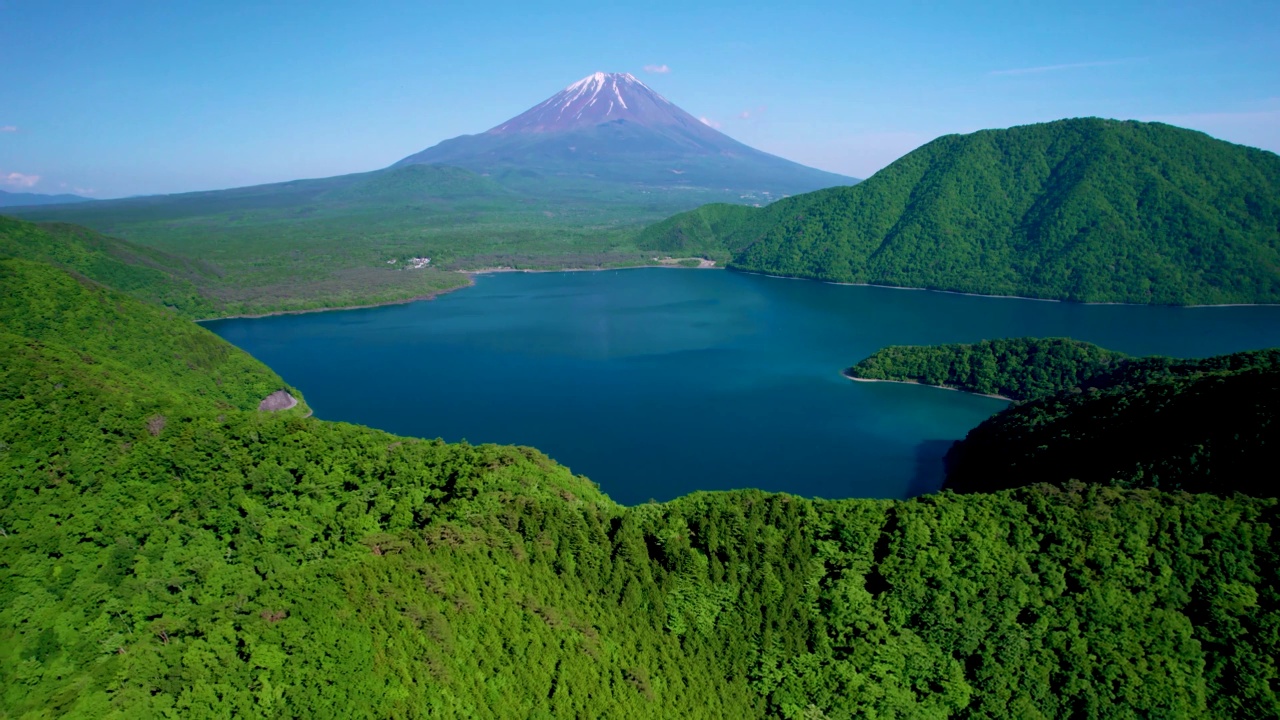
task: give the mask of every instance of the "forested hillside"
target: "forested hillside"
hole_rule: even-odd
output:
[[[15,347],[25,347],[29,352],[74,357],[79,366],[67,367],[68,377],[55,376],[63,383],[93,385],[113,395],[116,381],[146,392],[119,392],[121,402],[133,403],[144,397],[165,399],[179,405],[208,410],[253,410],[268,393],[288,387],[276,373],[210,332],[159,307],[142,303],[89,279],[42,263],[11,258],[0,261],[0,330]],[[25,368],[23,363],[7,363],[7,371],[15,374],[27,369],[39,375],[47,374],[48,367]],[[5,400],[15,403],[23,398],[10,394]]]
[[[1192,304],[1280,302],[1280,156],[1163,124],[1085,118],[941,137],[903,157],[856,186],[828,189],[788,198],[758,210],[742,212],[711,205],[676,216],[646,230],[640,247],[732,254],[731,267],[765,273],[838,281],[1097,302]]]
[[[1280,350],[1273,349],[1194,360],[1155,357],[1121,360],[1058,393],[1010,407],[978,426],[948,452],[946,488],[964,492],[997,490],[1038,482],[1062,484],[1074,480],[1123,486],[1224,493],[1241,492],[1274,498],[1280,491],[1274,473],[1265,470],[1280,439]]]
[[[282,386],[275,374],[201,328],[61,270],[12,258],[0,264],[3,369],[0,373],[0,716],[134,717],[894,717],[1269,717],[1277,713],[1278,501],[1067,484],[974,495],[943,494],[909,501],[820,501],[754,491],[695,494],[669,503],[622,507],[535,450],[404,438],[362,427],[252,409],[261,394]]]
[[[678,256],[701,255],[727,264],[752,235],[742,229],[765,223],[762,217],[783,203],[775,203],[764,209],[724,203],[716,203],[703,206],[645,227],[636,242],[641,248]]]
[[[84,227],[59,223],[36,224],[0,216],[0,257],[14,257],[45,262],[70,270],[142,300],[168,307],[188,318],[210,317],[223,309],[222,303],[200,290],[197,284],[211,282],[218,270],[205,264],[106,236]]]
[[[287,260],[265,261],[260,254],[277,245],[283,232],[279,226],[249,240],[220,238],[206,246],[171,248],[169,252],[67,223],[34,223],[0,215],[0,256],[38,260],[69,269],[146,301],[162,304],[184,317],[202,319],[232,315],[299,311],[401,301],[428,296],[466,285],[467,277],[430,268],[403,271],[404,264],[387,263],[388,259],[400,260],[423,255],[422,245],[409,243],[384,252],[365,248],[359,267],[350,267],[342,257],[353,251],[349,243],[338,242],[336,247],[286,250]],[[394,198],[396,192],[410,193],[424,184],[464,196],[468,188],[467,178],[416,178],[421,172],[406,172],[395,176],[370,179],[366,183]],[[171,235],[181,236],[180,221],[162,215],[151,219]],[[250,207],[243,212],[270,212],[270,203],[253,203],[276,198],[275,194],[245,200]],[[357,197],[368,188],[360,184],[333,189],[336,196],[344,192]],[[201,227],[214,221],[203,219],[191,224]],[[58,212],[74,213],[70,206],[60,206]],[[148,205],[140,198],[138,208],[145,209]],[[227,211],[229,217],[241,217],[235,212]],[[278,194],[291,197],[285,189]],[[341,205],[341,197],[331,201]],[[94,223],[101,228],[110,223]]]
[[[1128,356],[1089,343],[1063,338],[1016,338],[982,341],[977,343],[930,346],[891,346],[880,350],[846,370],[845,374],[851,378],[913,382],[1005,397],[1017,401],[1040,397],[1079,387],[1091,378],[1109,369]]]

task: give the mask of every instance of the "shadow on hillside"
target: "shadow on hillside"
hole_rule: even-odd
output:
[[[925,440],[918,445],[915,450],[915,465],[912,477],[908,484],[906,497],[910,498],[925,494],[936,492],[941,489],[945,476],[944,457],[953,443],[953,440]]]

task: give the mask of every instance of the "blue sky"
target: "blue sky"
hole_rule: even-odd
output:
[[[1280,2],[1079,2],[1056,4],[1028,2],[771,3],[734,2],[556,3],[442,3],[191,3],[0,0],[0,190],[53,193],[77,191],[99,197],[218,188],[377,169],[449,137],[487,130],[595,70],[632,72],[678,105],[749,145],[824,169],[864,177],[915,147],[943,134],[1087,115],[1168,122],[1280,152]]]

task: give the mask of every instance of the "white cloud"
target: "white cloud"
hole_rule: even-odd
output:
[[[0,184],[6,185],[11,187],[26,188],[30,188],[39,182],[41,176],[33,175],[28,175],[16,172],[11,172],[6,175],[0,175]]]
[[[737,117],[744,120],[751,118],[753,116],[761,114],[767,109],[767,106],[762,105],[752,109],[745,109],[738,114]]]
[[[0,126],[0,132],[7,133],[14,133],[18,131],[18,127],[11,125]]]
[[[643,67],[644,71],[651,73],[666,74],[670,72],[670,67],[665,64],[658,65],[650,64]]]
[[[712,128],[718,129],[722,127],[720,123],[713,120],[707,117],[703,116],[698,119],[704,124]]]
[[[1147,58],[1129,58],[1125,59],[1093,61],[1019,68],[991,71],[987,74],[994,76],[1005,76],[1035,74],[1067,70],[1120,65],[1143,61]]]

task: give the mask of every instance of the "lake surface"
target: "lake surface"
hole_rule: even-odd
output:
[[[999,400],[920,386],[850,382],[839,371],[886,345],[946,343],[1031,335],[1073,337],[1130,353],[1193,357],[1280,345],[1280,307],[1180,308],[1073,304],[829,284],[720,271],[641,269],[620,271],[490,275],[477,277],[475,286],[430,301],[358,310],[209,322],[205,326],[264,361],[303,392],[319,418],[361,423],[403,435],[534,446],[597,483],[614,499],[625,504],[673,498],[691,491],[755,487],[816,497],[906,497],[939,487],[942,455],[953,441],[1006,404]]]

